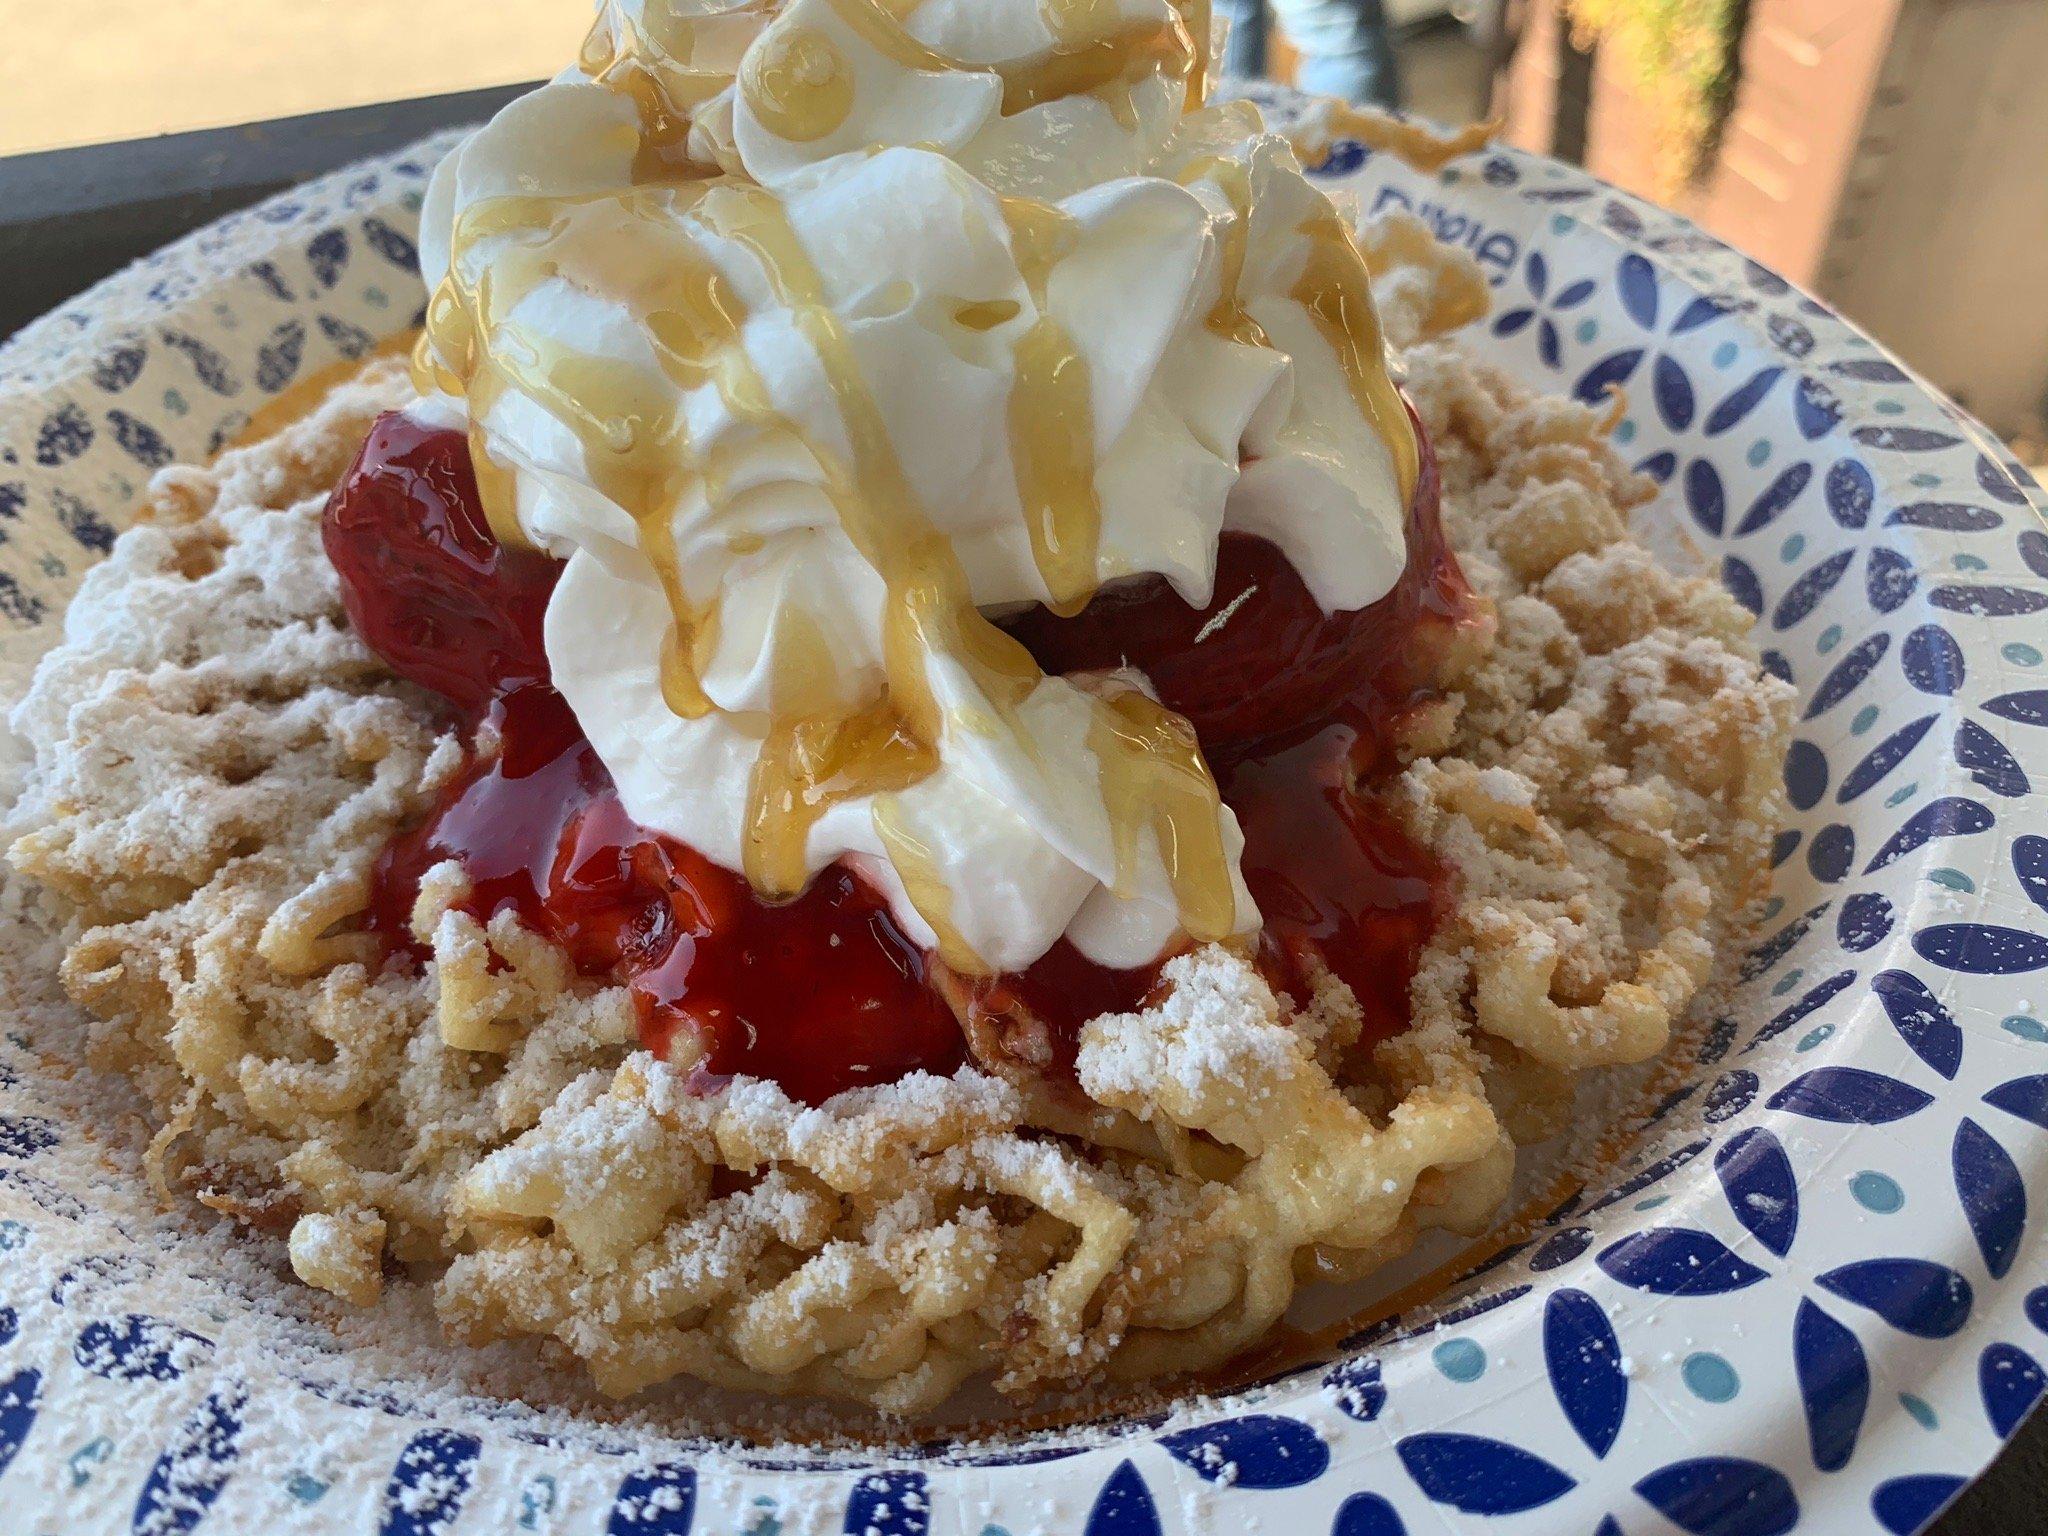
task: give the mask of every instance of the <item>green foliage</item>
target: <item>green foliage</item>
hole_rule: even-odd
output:
[[[1566,0],[1567,13],[1582,46],[1596,39],[1619,60],[1625,77],[1649,115],[1655,140],[1653,152],[1658,194],[1668,199],[1683,191],[1709,165],[1733,97],[1738,49],[1747,0]]]

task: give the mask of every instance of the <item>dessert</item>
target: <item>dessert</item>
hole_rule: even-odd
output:
[[[1709,582],[1668,572],[1628,537],[1628,514],[1654,492],[1612,454],[1595,412],[1529,395],[1443,338],[1485,307],[1477,274],[1408,223],[1355,232],[1247,104],[1207,103],[1203,8],[1166,1],[611,0],[576,70],[500,114],[441,167],[422,217],[428,320],[411,368],[376,362],[300,421],[205,468],[172,468],[78,598],[14,721],[35,759],[4,825],[12,867],[48,892],[101,1061],[133,1075],[160,1120],[151,1166],[206,1205],[283,1238],[300,1278],[363,1306],[413,1271],[461,1337],[539,1336],[623,1395],[674,1377],[922,1410],[984,1371],[1010,1394],[1201,1369],[1255,1345],[1305,1282],[1362,1276],[1433,1227],[1480,1231],[1506,1192],[1516,1150],[1569,1116],[1577,1075],[1657,1054],[1757,894],[1778,806],[1786,701],[1744,640],[1747,614]]]

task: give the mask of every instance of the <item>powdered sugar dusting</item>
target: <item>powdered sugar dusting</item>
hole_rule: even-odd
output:
[[[515,1391],[585,1420],[621,1416],[544,1362],[579,1361],[608,1394],[648,1393],[671,1425],[679,1375],[725,1390],[847,1397],[892,1414],[923,1412],[984,1372],[1019,1395],[1224,1359],[1260,1336],[1287,1306],[1294,1254],[1313,1250],[1330,1273],[1365,1274],[1433,1224],[1474,1228],[1508,1190],[1514,1144],[1555,1133],[1584,1071],[1653,1057],[1708,975],[1739,895],[1754,887],[1772,818],[1784,711],[1723,596],[1658,568],[1627,539],[1628,510],[1645,496],[1580,407],[1535,400],[1429,338],[1458,306],[1469,274],[1445,258],[1405,264],[1387,238],[1390,330],[1411,339],[1410,385],[1445,466],[1447,527],[1497,619],[1447,662],[1444,700],[1414,723],[1392,806],[1461,872],[1456,913],[1423,959],[1411,1031],[1366,1053],[1356,1001],[1327,973],[1298,1013],[1239,952],[1212,946],[1174,959],[1159,1003],[1083,1030],[1077,1095],[992,1069],[906,1079],[806,1108],[759,1080],[712,1086],[637,1050],[631,1006],[502,914],[483,925],[459,911],[460,870],[437,871],[413,916],[434,960],[421,975],[381,967],[355,924],[375,852],[426,806],[464,758],[424,698],[390,679],[349,632],[317,538],[319,500],[377,408],[405,394],[394,370],[373,370],[277,439],[155,483],[147,519],[94,575],[18,711],[27,787],[5,820],[15,875],[5,888],[33,977],[60,975],[92,1024],[60,1007],[44,1048],[126,1074],[145,1157],[122,1177],[154,1173],[257,1234],[162,1240],[246,1276],[263,1312],[317,1359],[338,1340],[367,1376],[485,1395]],[[354,1309],[267,1293],[285,1265]],[[402,1495],[431,1513],[448,1486],[431,1458]]]

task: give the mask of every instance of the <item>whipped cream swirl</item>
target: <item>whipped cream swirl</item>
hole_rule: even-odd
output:
[[[1238,868],[1242,840],[1185,724],[1150,700],[1142,675],[1047,677],[986,616],[1029,603],[1074,612],[1104,583],[1157,572],[1197,607],[1209,602],[1219,533],[1239,529],[1279,544],[1326,610],[1356,609],[1384,595],[1400,576],[1416,445],[1386,365],[1363,266],[1338,215],[1247,104],[1202,105],[1209,27],[1193,0],[610,0],[576,70],[507,108],[441,166],[424,212],[423,268],[435,295],[418,361],[427,410],[467,426],[494,528],[568,560],[546,622],[553,674],[635,818],[784,896],[843,858],[888,894],[901,921],[960,971],[1021,970],[1065,934],[1092,960],[1139,965],[1185,937],[1218,939],[1259,924]]]

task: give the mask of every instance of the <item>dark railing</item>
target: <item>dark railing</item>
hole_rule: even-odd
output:
[[[24,155],[0,161],[0,336],[10,335],[28,321],[148,252],[233,211],[349,162],[393,150],[448,125],[482,120],[529,86],[523,85],[308,115],[242,126]]]

